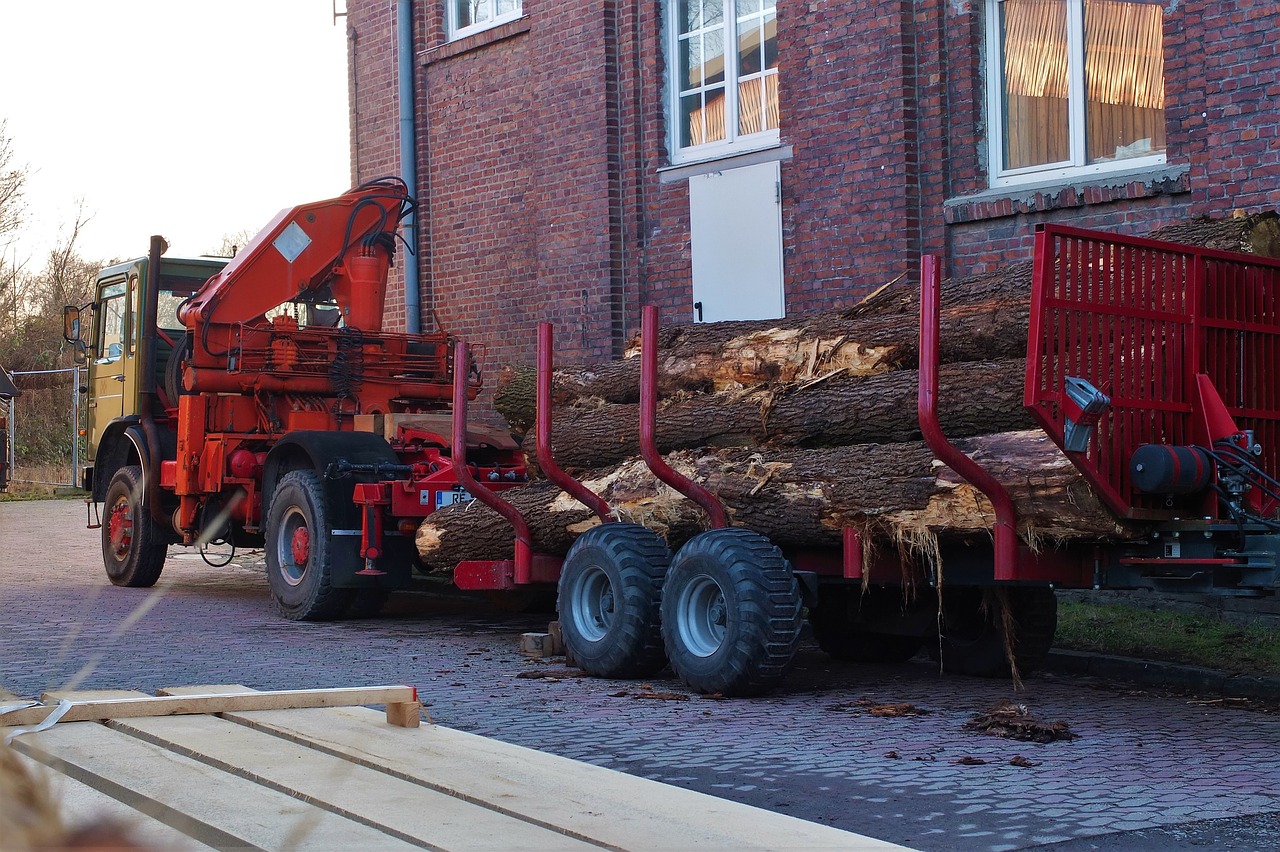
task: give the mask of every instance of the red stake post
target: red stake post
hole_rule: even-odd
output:
[[[657,372],[657,338],[659,326],[659,314],[657,306],[645,306],[642,311],[640,405],[640,433],[639,440],[641,456],[654,475],[680,493],[696,502],[708,514],[710,529],[722,529],[728,526],[726,512],[719,499],[707,489],[676,471],[667,464],[656,448]]]
[[[518,509],[475,479],[466,462],[467,435],[468,379],[471,367],[470,349],[465,342],[459,341],[455,345],[452,429],[451,466],[459,484],[463,485],[473,497],[500,514],[512,525],[515,531],[514,566],[514,581],[517,585],[530,584],[532,573],[532,556],[531,533],[527,522]]]
[[[1016,580],[1016,554],[1017,550],[1016,511],[1006,489],[989,473],[951,443],[942,431],[937,414],[939,358],[941,265],[937,256],[923,255],[921,259],[921,314],[919,360],[918,416],[923,436],[928,446],[940,460],[984,493],[995,509],[994,545],[995,553],[994,580],[1001,581]]]

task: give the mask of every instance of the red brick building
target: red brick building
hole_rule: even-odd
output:
[[[420,314],[425,328],[434,309],[450,330],[487,345],[490,364],[532,359],[535,321],[555,321],[561,359],[586,362],[615,356],[637,325],[641,304],[660,304],[668,321],[781,316],[847,305],[904,272],[913,275],[921,251],[941,253],[951,274],[976,272],[1029,256],[1034,225],[1049,220],[1137,233],[1191,214],[1280,207],[1280,41],[1274,0],[916,0],[412,0],[410,52],[417,174]],[[410,0],[348,0],[353,178],[400,174],[396,4]],[[403,294],[391,297],[392,325],[405,325]]]

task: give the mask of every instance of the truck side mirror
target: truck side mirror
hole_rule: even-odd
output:
[[[81,339],[81,331],[80,308],[72,305],[65,305],[63,311],[63,321],[64,325],[63,334],[65,340],[70,343],[75,343]]]

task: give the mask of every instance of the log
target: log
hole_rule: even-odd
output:
[[[857,445],[818,450],[729,448],[680,451],[666,456],[668,463],[720,494],[734,524],[754,529],[783,547],[838,547],[844,526],[859,529],[867,540],[896,543],[928,552],[937,537],[987,534],[995,520],[987,498],[935,459],[923,442]],[[1005,485],[1020,512],[1019,533],[1030,539],[1102,541],[1129,539],[1141,533],[1140,526],[1119,522],[1094,494],[1085,480],[1042,431],[1028,430],[969,438],[956,443]],[[675,548],[706,526],[702,511],[666,486],[658,483],[640,460],[631,459],[585,478],[586,485],[608,500],[618,518],[642,524],[663,534]],[[474,501],[441,509],[426,518],[415,539],[420,556],[430,571],[449,571],[460,560],[512,559],[513,539],[510,527],[495,513]],[[529,519],[536,551],[563,556],[576,537],[600,522],[586,508],[543,480],[504,493]]]
[[[917,372],[895,371],[865,377],[836,373],[811,382],[672,398],[663,402],[657,418],[656,439],[661,453],[704,446],[788,446],[814,448],[863,443],[897,443],[921,438],[916,412]],[[1023,405],[1024,359],[945,364],[940,372],[942,426],[952,438],[1031,428],[1034,424]],[[638,454],[639,405],[582,400],[554,410],[553,443],[560,466],[577,471],[618,463]],[[533,437],[525,438],[526,454],[535,455]]]
[[[838,368],[860,375],[916,366],[920,285],[913,274],[904,273],[850,309],[772,320],[707,323],[669,326],[659,335],[659,391],[661,395],[746,388],[760,383],[804,381]],[[943,363],[1025,356],[1032,264],[1025,260],[988,273],[947,279],[942,286],[940,357]],[[1280,257],[1280,213],[1268,212],[1222,218],[1199,217],[1151,231],[1150,237],[1190,245]],[[613,404],[638,402],[639,370],[638,343],[633,341],[624,359],[610,363],[558,369],[553,378],[553,398],[560,406],[577,398],[597,397]],[[532,371],[518,380],[526,385],[527,402],[498,408],[514,425],[532,420]],[[522,373],[518,368],[499,378],[499,390]]]
[[[918,323],[908,323],[896,316],[876,316],[853,322],[844,320],[843,313],[826,313],[804,318],[782,319],[763,329],[754,321],[695,324],[664,329],[659,336],[659,396],[739,390],[763,384],[800,384],[839,371],[848,376],[866,376],[918,365]],[[1029,310],[1026,298],[1015,301],[994,300],[944,309],[941,317],[940,360],[945,363],[1025,357]],[[620,405],[639,401],[639,357],[629,357],[606,364],[556,370],[553,376],[553,403],[562,404],[578,399],[595,398]],[[507,368],[500,377],[494,405],[513,427],[533,423],[533,369]],[[734,336],[735,327],[745,332]]]

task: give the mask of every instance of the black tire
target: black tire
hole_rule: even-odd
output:
[[[376,617],[381,611],[389,597],[389,591],[382,589],[358,589],[353,591],[351,598],[342,616],[347,619],[368,619]]]
[[[336,619],[343,616],[354,596],[354,589],[334,589],[331,584],[331,554],[329,546],[330,514],[319,475],[312,470],[294,470],[280,480],[272,497],[266,520],[265,553],[269,585],[276,608],[286,619],[318,621]]]
[[[1012,673],[1006,648],[1002,600],[1007,605],[1013,630],[1011,645],[1019,676],[1029,676],[1042,665],[1052,646],[1056,629],[1057,603],[1054,591],[1046,587],[943,587],[939,636],[927,646],[931,658],[940,663],[944,671],[980,677],[1009,677]]]
[[[108,484],[105,500],[101,534],[104,565],[109,579],[114,585],[129,587],[151,587],[161,576],[167,549],[165,533],[153,519],[145,501],[145,485],[141,468],[135,464],[118,469]]]
[[[565,559],[559,581],[558,613],[561,630],[568,655],[579,668],[593,676],[611,678],[651,677],[667,664],[659,622],[662,585],[671,556],[665,542],[654,532],[636,524],[609,523],[590,529],[575,541]]]
[[[738,528],[707,531],[694,537],[674,556],[662,591],[662,632],[669,661],[676,674],[689,686],[704,693],[745,696],[762,694],[775,686],[789,670],[798,646],[802,619],[800,590],[790,564],[767,538],[749,530]]]
[[[809,619],[820,648],[835,659],[854,662],[895,664],[907,661],[919,652],[924,640],[918,636],[869,631],[859,626],[873,619],[891,615],[902,610],[902,596],[899,590],[890,588],[864,589],[856,585],[826,586],[820,592],[818,606],[810,610]]]

